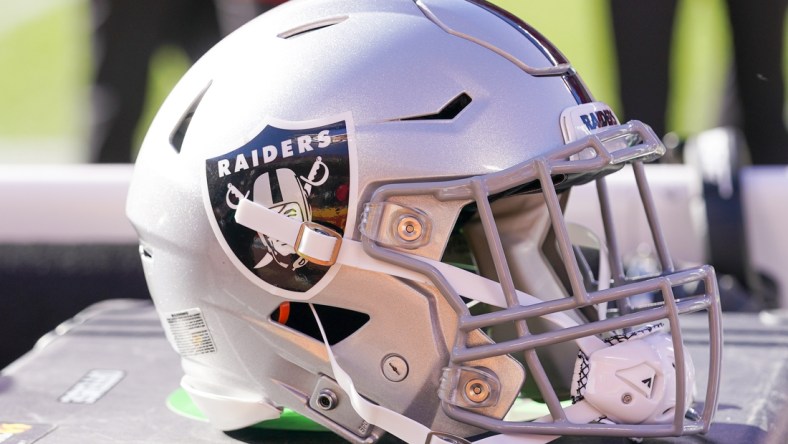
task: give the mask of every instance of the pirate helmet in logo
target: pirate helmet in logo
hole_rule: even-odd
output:
[[[253,191],[254,201],[263,205],[268,208],[286,216],[301,221],[311,221],[311,209],[307,201],[307,193],[292,170],[284,168],[279,168],[272,174],[267,172],[255,179]],[[266,244],[267,250],[263,258],[254,266],[258,268],[264,266],[273,261],[280,266],[298,268],[306,264],[307,260],[297,255],[293,247],[277,239],[270,238],[263,233],[258,233],[259,239]],[[273,193],[277,188],[279,191],[276,202]]]
[[[564,56],[530,26],[482,0],[302,0],[278,6],[227,37],[191,68],[161,107],[144,140],[130,189],[127,212],[139,235],[146,276],[157,310],[184,365],[183,387],[215,426],[226,431],[277,418],[284,407],[294,410],[352,442],[374,442],[387,431],[409,442],[460,442],[482,435],[486,444],[517,436],[598,435],[637,436],[675,435],[707,431],[715,407],[720,368],[720,318],[714,269],[703,265],[679,270],[673,263],[646,183],[644,163],[659,157],[665,149],[647,125],[636,121],[620,123],[609,107],[594,100]],[[604,178],[633,171],[655,248],[659,272],[648,276],[625,275]],[[708,314],[710,346],[708,382],[698,393],[705,407],[697,418],[684,418],[692,406],[696,373],[681,332],[683,314],[703,310]],[[572,186],[596,181],[604,239],[563,220]],[[521,411],[524,396],[544,403],[538,422]],[[199,333],[202,347],[185,347]],[[183,324],[184,315],[199,322]]]

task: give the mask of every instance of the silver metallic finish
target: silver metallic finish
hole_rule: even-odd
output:
[[[617,287],[623,284],[626,278],[617,237],[615,233],[615,227],[612,214],[611,204],[604,176],[596,181],[597,194],[599,199],[601,215],[602,220],[609,253],[609,261],[612,274],[613,286]],[[629,299],[622,299],[617,302],[617,307],[622,314],[627,314],[631,313],[632,309]]]
[[[451,27],[441,21],[430,9],[426,3],[441,3],[421,0],[416,0],[416,4],[420,7],[426,16],[444,31],[450,34],[477,44],[498,54],[505,58],[527,73],[533,76],[558,76],[568,74],[572,72],[572,67],[568,64],[560,64],[552,66],[542,67],[534,67],[527,64],[512,55],[484,40],[451,28]]]
[[[526,306],[519,305],[515,297],[508,268],[501,261],[496,268],[503,292],[510,306],[507,310],[472,316],[457,303],[461,317],[460,330],[465,331],[510,322],[520,325],[526,319],[572,309],[582,305],[613,301],[651,292],[660,292],[665,301],[663,305],[622,316],[598,321],[543,334],[530,334],[526,328],[518,328],[519,339],[508,342],[466,348],[460,335],[455,342],[452,363],[463,366],[466,361],[524,351],[529,372],[535,377],[553,417],[554,423],[509,423],[479,415],[444,402],[442,406],[450,417],[501,433],[549,433],[630,436],[661,436],[665,434],[698,433],[708,428],[707,422],[684,422],[683,413],[688,408],[683,401],[686,389],[683,378],[677,378],[676,413],[672,425],[567,425],[566,418],[535,354],[536,348],[660,320],[668,320],[676,355],[676,374],[683,375],[686,370],[678,314],[704,310],[708,311],[712,339],[710,351],[712,358],[709,383],[706,392],[706,405],[716,408],[717,388],[714,381],[719,377],[719,357],[721,332],[719,328],[720,308],[713,268],[704,267],[676,272],[669,268],[659,277],[626,282],[620,286],[588,294],[576,281],[572,286],[575,297],[548,301]],[[568,237],[550,178],[557,172],[576,173],[603,169],[604,165],[618,164],[618,159],[647,158],[664,151],[657,137],[648,128],[637,122],[631,122],[569,144],[549,157],[524,162],[500,173],[449,182],[383,186],[373,197],[373,202],[383,201],[395,195],[431,194],[446,200],[472,198],[477,206],[483,223],[486,219],[485,232],[495,261],[505,257],[487,196],[539,179],[547,206],[552,205],[551,221],[558,237],[559,246],[562,241],[569,247]],[[376,257],[431,274],[419,261],[383,252],[366,243],[367,251]],[[625,131],[638,133],[639,145],[609,153],[604,141],[619,137]],[[687,283],[704,282],[705,293],[676,301],[673,295],[673,288]],[[435,282],[447,298],[457,298],[457,292],[438,277]],[[652,199],[644,199],[643,203],[652,216],[651,229],[659,230]],[[590,147],[597,156],[570,161],[564,160]],[[576,262],[566,260],[567,272],[579,274]],[[645,182],[644,175],[639,182],[642,196]],[[712,415],[704,410],[704,421]],[[661,232],[654,234],[656,240],[661,237]],[[540,370],[545,379],[540,384]]]
[[[308,402],[309,408],[320,416],[329,419],[334,423],[338,424],[356,436],[356,440],[370,435],[374,428],[360,417],[358,415],[352,407],[350,400],[337,383],[332,379],[323,375],[318,380],[314,390]]]
[[[462,407],[469,407],[480,413],[490,417],[502,419],[520,394],[520,388],[526,379],[525,371],[521,363],[512,357],[495,356],[495,357],[469,361],[467,366],[453,366],[443,368],[440,387],[438,395],[441,400]],[[463,394],[466,383],[472,379],[480,379],[486,381],[490,389],[490,395],[483,403],[469,403]],[[467,340],[469,345],[480,345],[494,343],[491,339],[479,330],[468,331]]]
[[[385,356],[380,366],[384,376],[390,381],[397,382],[403,381],[407,377],[408,371],[408,365],[406,360],[402,357],[395,354]]]
[[[534,45],[508,24],[470,2],[454,0],[291,1],[254,20],[220,43],[193,66],[167,98],[144,140],[130,189],[127,212],[150,258],[143,261],[150,291],[161,315],[199,307],[216,343],[216,353],[181,357],[186,379],[193,387],[220,398],[289,408],[321,424],[353,443],[374,442],[385,432],[363,421],[333,379],[324,343],[269,318],[285,299],[262,289],[242,275],[223,250],[210,225],[202,193],[206,161],[247,143],[272,121],[301,122],[351,116],[355,182],[348,195],[356,217],[344,227],[343,237],[361,241],[368,256],[426,275],[432,286],[337,264],[335,276],[310,302],[368,314],[367,324],[330,348],[362,397],[430,427],[436,436],[473,436],[484,432],[654,436],[707,431],[716,406],[716,388],[720,382],[721,334],[717,285],[711,266],[678,271],[664,266],[662,276],[633,281],[624,278],[619,258],[610,258],[615,277],[612,289],[585,291],[563,222],[560,198],[551,181],[560,176],[594,179],[627,163],[654,160],[664,149],[648,127],[635,121],[565,145],[558,122],[561,111],[577,104],[556,67]],[[678,404],[676,421],[668,426],[569,424],[551,384],[548,360],[537,355],[537,349],[657,319],[668,319],[677,356],[683,356],[679,314],[707,310],[711,337],[709,384],[700,421],[683,422]],[[563,263],[550,270],[562,268],[569,278],[569,295],[535,286],[525,289],[543,302],[521,306],[514,292],[524,285],[512,279],[533,273],[520,265],[517,246],[500,240],[505,228],[488,198],[524,184],[538,184],[550,229],[554,231]],[[463,298],[474,299],[420,258],[441,259],[463,207],[476,205],[479,221],[478,248],[488,250],[489,265],[508,300],[503,310],[472,314]],[[423,211],[430,221],[429,242],[411,249],[379,243],[358,230],[365,203],[390,203]],[[498,378],[502,389],[497,404],[469,411],[441,401],[438,395],[442,369],[461,366],[489,368]],[[543,318],[562,311],[574,315],[580,306],[617,301],[649,292],[661,292],[666,304],[562,330]],[[554,419],[547,423],[511,423],[502,421],[525,381],[536,381]],[[409,357],[407,378],[392,384],[380,366],[391,352]],[[402,120],[436,113],[462,92],[473,100],[454,119]],[[702,281],[706,294],[675,300],[672,288]],[[515,325],[516,337],[497,344],[485,331],[507,323]],[[194,112],[179,153],[171,146],[170,137],[190,111]],[[638,181],[653,231],[660,231],[644,180]],[[612,150],[610,141],[631,134],[643,141],[626,149]],[[315,404],[324,389],[338,398],[330,411]],[[567,160],[588,148],[596,154],[589,159]],[[535,321],[546,321],[546,331],[529,328]],[[524,356],[526,369],[509,354]],[[677,373],[685,370],[683,360],[676,359]]]
[[[655,207],[651,193],[647,183],[642,163],[638,162],[633,164],[633,169],[650,228],[653,234],[653,238],[661,264],[663,272],[670,272],[674,271],[674,266],[668,250],[667,243],[661,229],[660,229]]]

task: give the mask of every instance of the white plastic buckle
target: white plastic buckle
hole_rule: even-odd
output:
[[[309,221],[304,221],[301,225],[295,241],[294,248],[297,254],[312,263],[325,266],[330,266],[336,263],[339,252],[342,242],[342,235],[331,229],[317,223]],[[319,239],[316,235],[323,238],[329,236],[335,239],[333,248],[328,258],[315,257],[314,253],[309,252],[316,248],[311,248],[314,243],[325,243],[324,239]]]

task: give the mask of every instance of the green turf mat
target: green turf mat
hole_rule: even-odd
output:
[[[280,418],[259,423],[254,426],[256,428],[276,430],[305,431],[328,431],[326,428],[303,416],[285,407]],[[166,403],[169,409],[182,416],[199,421],[207,421],[207,419],[192,401],[185,390],[178,388],[168,396]],[[549,413],[546,405],[529,399],[518,398],[506,419],[510,421],[519,421],[532,420],[543,416]],[[565,401],[561,403],[565,407],[572,403],[569,401]]]
[[[261,422],[252,427],[259,428],[277,430],[308,431],[314,431],[323,432],[328,431],[326,428],[303,416],[289,409],[285,408],[278,419]],[[207,419],[192,401],[186,391],[181,388],[179,388],[170,394],[166,401],[168,408],[176,413],[194,420],[207,421]]]

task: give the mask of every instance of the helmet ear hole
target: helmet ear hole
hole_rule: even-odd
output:
[[[364,326],[369,321],[370,316],[364,313],[336,307],[313,304],[324,326],[329,345],[333,345],[347,338]],[[290,301],[277,307],[269,317],[274,323],[297,331],[321,342],[323,341],[316,321],[308,303]],[[290,311],[285,315],[284,310]]]

